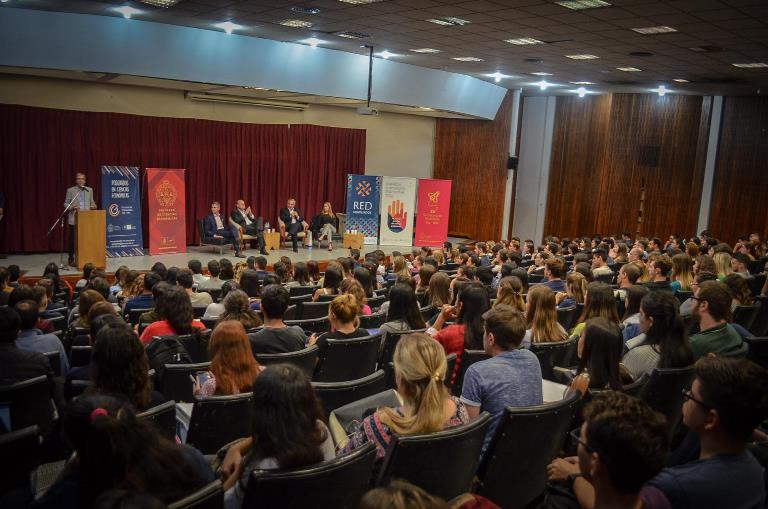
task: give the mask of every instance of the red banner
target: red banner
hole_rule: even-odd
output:
[[[150,255],[178,253],[186,253],[185,200],[185,169],[169,169],[147,168],[147,182],[149,222]]]
[[[417,207],[417,213],[414,244],[418,246],[439,247],[447,240],[452,181],[447,180],[419,179]]]

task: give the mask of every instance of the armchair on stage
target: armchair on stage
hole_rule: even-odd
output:
[[[244,251],[250,243],[252,241],[256,239],[256,237],[249,234],[243,232],[243,227],[235,221],[230,217],[229,220],[229,224],[235,227],[239,235],[241,248]]]
[[[312,233],[312,239],[313,245],[316,245],[321,248],[324,241],[326,246],[327,246],[329,240],[335,242],[339,245],[342,244],[344,228],[346,220],[346,214],[340,213],[335,213],[336,220],[333,225],[336,230],[331,239],[326,238],[322,241],[318,239],[320,238],[321,227],[319,223],[316,219],[322,216],[319,214],[314,217],[313,216],[311,229]]]
[[[290,241],[287,236],[285,223],[278,217],[277,220],[279,228],[280,236],[280,240],[281,246],[285,243]],[[307,233],[309,230],[309,226],[306,221],[302,221],[303,230],[297,233],[297,237],[301,239],[304,246],[307,246]]]
[[[200,247],[205,246],[214,246],[219,248],[219,255],[222,256],[224,247],[225,246],[231,243],[228,240],[223,238],[216,238],[206,235],[204,223],[205,219],[203,218],[198,221],[199,230],[200,236]]]

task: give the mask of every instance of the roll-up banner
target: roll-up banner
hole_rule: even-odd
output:
[[[382,180],[380,206],[380,244],[387,245],[411,246],[413,238],[413,221],[415,210],[416,189],[417,179],[413,178],[393,177],[384,176]]]
[[[169,169],[147,168],[147,178],[150,244],[150,255],[178,253],[186,253],[185,197],[185,169]]]
[[[104,207],[107,212],[106,217],[106,252],[109,257],[144,256],[142,232],[141,199],[139,176],[139,168],[123,166],[101,166],[101,195],[104,201]]]
[[[419,179],[418,189],[417,212],[414,244],[418,246],[441,247],[447,238],[452,184],[451,180]]]
[[[364,244],[377,244],[379,229],[379,205],[381,181],[382,177],[378,176],[358,175],[348,174],[347,179],[346,218],[346,230],[356,230],[364,235]]]

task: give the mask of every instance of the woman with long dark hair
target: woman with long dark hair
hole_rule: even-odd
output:
[[[625,312],[622,318],[622,335],[625,342],[629,341],[637,336],[642,332],[640,329],[640,306],[642,300],[650,291],[645,285],[634,285],[629,287],[625,291],[626,295],[625,300]]]
[[[253,470],[271,470],[299,468],[335,458],[335,450],[331,434],[324,421],[323,413],[309,378],[298,368],[288,364],[277,364],[265,369],[253,382],[253,410],[251,414],[251,436],[237,442],[230,447],[220,469],[225,479],[225,508],[230,509],[240,509],[249,479]]]
[[[612,289],[609,285],[598,281],[588,283],[585,298],[585,306],[581,315],[578,320],[577,324],[571,332],[571,336],[580,336],[585,326],[587,320],[594,317],[601,317],[610,320],[618,325],[620,321],[618,314],[617,304]]]
[[[342,270],[336,266],[331,266],[330,263],[325,272],[323,280],[323,287],[316,290],[313,296],[313,302],[318,301],[321,295],[337,295],[339,292],[339,286],[343,279]]]
[[[402,283],[397,283],[390,288],[389,299],[389,305],[387,309],[387,321],[379,328],[383,334],[382,345],[386,339],[387,333],[397,333],[410,330],[425,329],[426,325],[420,313],[417,298],[414,290],[410,285]]]
[[[623,342],[619,325],[607,318],[597,316],[587,320],[578,341],[578,351],[579,362],[575,377],[570,386],[569,391],[578,390],[586,397],[590,389],[604,389],[623,390],[620,363]],[[631,377],[626,377],[629,382]]]
[[[686,328],[679,314],[679,302],[671,293],[663,291],[652,291],[643,297],[640,304],[639,319],[639,327],[642,334],[626,343],[629,350],[622,359],[622,364],[636,380],[644,374],[650,375],[654,368],[676,368],[685,367],[693,364],[694,358],[689,342]]]
[[[72,299],[73,293],[72,286],[64,279],[60,275],[58,265],[52,262],[46,265],[43,272],[44,278],[51,279],[54,284],[54,295],[64,290],[68,292],[69,299]]]
[[[192,304],[185,290],[177,286],[165,290],[158,309],[157,309],[159,320],[148,325],[141,335],[140,340],[145,344],[151,342],[154,336],[191,334],[206,327],[198,320],[194,319]]]
[[[457,353],[456,365],[452,379],[452,383],[459,371],[463,350],[483,350],[484,321],[482,315],[490,309],[490,303],[486,289],[480,283],[467,283],[460,288],[456,305],[452,306],[448,305],[444,306],[433,327],[429,331],[433,338],[442,345],[447,356],[452,353]],[[448,320],[455,320],[456,323],[443,328]]]
[[[42,498],[35,503],[36,508],[90,508],[99,495],[112,489],[119,489],[150,495],[167,504],[180,500],[214,480],[213,472],[202,454],[192,447],[177,444],[161,436],[150,421],[137,418],[134,409],[129,402],[115,395],[97,394],[86,394],[75,399],[68,405],[63,417],[63,432],[68,441],[74,448],[75,454],[65,466],[58,479]]]
[[[308,286],[311,284],[308,271],[307,263],[303,262],[298,262],[294,265],[293,272],[293,279],[292,283],[296,286]]]
[[[319,268],[319,266],[317,262],[313,260],[306,261],[307,273],[308,277],[311,285],[315,285],[319,282],[321,278]]]
[[[360,283],[364,291],[367,299],[373,296],[374,283],[375,279],[375,269],[373,275],[368,268],[364,266],[362,266],[353,270],[353,278]]]

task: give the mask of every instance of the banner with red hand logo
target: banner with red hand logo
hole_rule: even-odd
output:
[[[150,245],[150,255],[178,253],[186,253],[185,196],[185,169],[169,169],[147,168],[147,177]]]
[[[380,244],[387,245],[411,246],[413,237],[413,220],[415,213],[416,190],[417,180],[413,178],[393,177],[386,176],[382,178],[380,205]]]
[[[419,179],[416,225],[415,230],[415,246],[441,247],[447,239],[452,182],[448,180]]]

